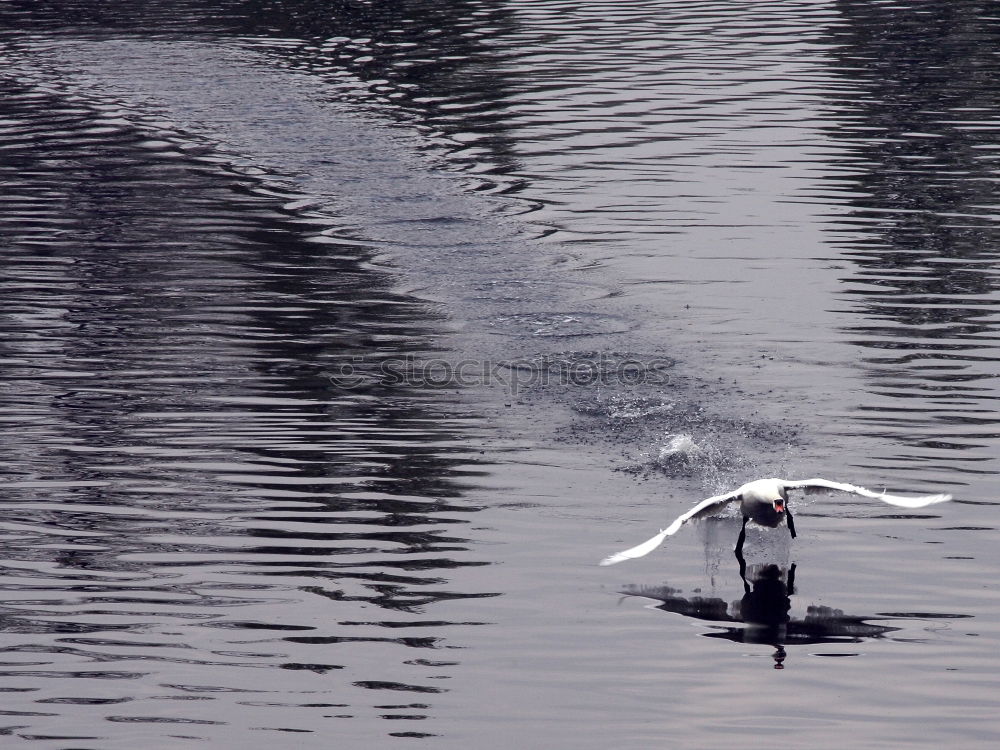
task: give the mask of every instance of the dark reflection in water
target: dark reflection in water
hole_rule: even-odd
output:
[[[223,0],[219,2],[200,2],[196,0],[178,0],[172,3],[161,0],[108,0],[104,2],[89,0],[46,0],[42,3],[31,0],[9,0],[0,7],[0,17],[6,22],[2,28],[21,33],[43,33],[47,35],[85,36],[101,38],[128,33],[167,34],[195,34],[216,33],[226,28],[228,23],[244,16],[240,10],[241,0]]]
[[[703,633],[705,637],[728,640],[738,643],[763,644],[773,646],[774,669],[783,669],[787,654],[786,647],[811,646],[819,644],[856,643],[885,637],[900,628],[875,623],[879,619],[924,618],[930,615],[899,613],[867,616],[849,615],[840,610],[811,603],[801,617],[792,615],[792,598],[795,594],[796,564],[786,567],[770,563],[752,565],[748,572],[743,558],[738,558],[744,592],[741,599],[730,602],[720,598],[685,595],[683,591],[666,585],[629,585],[620,590],[623,594],[659,600],[657,608],[707,622],[732,624]],[[934,618],[953,618],[966,616],[938,614]]]
[[[981,471],[990,454],[982,448],[998,433],[995,413],[996,343],[996,265],[999,255],[996,195],[997,138],[996,105],[1000,92],[995,51],[1000,39],[994,4],[986,2],[927,2],[915,13],[910,3],[837,2],[843,20],[828,36],[835,69],[848,85],[842,98],[827,94],[836,104],[837,127],[830,135],[843,145],[848,176],[838,176],[838,190],[849,192],[850,213],[839,220],[845,237],[843,246],[858,269],[845,279],[855,312],[865,319],[847,330],[852,342],[861,347],[872,383],[872,396],[862,403],[859,419],[907,445],[909,460],[917,465],[941,449],[966,452],[957,465],[970,472]]]
[[[461,498],[478,471],[472,458],[476,419],[447,403],[446,394],[416,394],[404,386],[374,385],[362,392],[339,389],[328,374],[357,355],[396,356],[435,348],[435,317],[432,308],[391,291],[391,280],[365,263],[367,250],[336,234],[335,220],[296,209],[297,198],[231,170],[198,144],[138,129],[121,113],[0,78],[0,261],[0,345],[3,366],[0,407],[4,499],[0,682],[67,709],[45,724],[95,728],[101,722],[163,722],[166,702],[197,696],[178,719],[190,733],[231,722],[252,727],[243,697],[338,694],[338,717],[371,711],[370,691],[401,690],[437,694],[457,662],[414,662],[410,649],[451,649],[450,634],[482,623],[430,614],[437,608],[495,592],[462,589],[455,572],[485,563],[470,553],[466,518],[478,509]],[[301,714],[274,714],[288,731],[315,731],[329,702],[308,699]],[[164,695],[144,697],[114,686],[153,674]],[[427,717],[425,705],[395,718]],[[268,714],[258,707],[256,724],[267,729]],[[21,719],[23,737],[35,720]],[[225,696],[227,710],[209,707]]]

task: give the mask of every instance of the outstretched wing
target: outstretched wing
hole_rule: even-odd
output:
[[[910,508],[920,508],[934,504],[949,501],[953,498],[950,494],[938,494],[921,496],[907,497],[875,492],[867,489],[849,484],[830,481],[820,478],[807,479],[809,480],[791,481],[781,480],[785,489],[808,488],[820,488],[850,493],[869,498],[876,499],[895,506]]]
[[[662,544],[666,537],[675,534],[687,521],[709,515],[724,505],[739,498],[739,489],[726,494],[712,497],[702,501],[673,521],[667,528],[663,529],[654,537],[636,546],[610,556],[601,561],[599,565],[606,566],[611,565],[625,560],[638,558],[646,555]]]

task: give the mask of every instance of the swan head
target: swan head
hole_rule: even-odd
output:
[[[772,506],[776,513],[783,514],[786,510],[788,496],[787,492],[780,484],[777,488],[777,497],[772,499]]]
[[[787,491],[778,479],[758,480],[746,486],[743,495],[759,507],[770,505],[775,513],[782,514],[786,511],[788,496]]]

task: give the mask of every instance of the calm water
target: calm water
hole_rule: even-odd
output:
[[[0,0],[0,684],[4,743],[57,750],[206,747],[653,748],[993,747],[1000,736],[1000,559],[996,551],[1000,213],[1000,18],[991,2],[672,2],[201,0],[124,2]],[[701,523],[642,561],[599,569],[602,556],[642,540],[699,498],[754,477],[823,475],[880,488],[954,492],[956,503],[908,513],[852,498],[800,500],[795,544],[782,532],[750,532],[746,581],[731,550],[739,525],[731,516]]]

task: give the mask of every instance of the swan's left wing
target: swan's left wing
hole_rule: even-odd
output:
[[[661,545],[665,539],[669,535],[668,528],[660,531],[657,535],[640,544],[628,549],[609,556],[600,561],[599,565],[606,566],[614,564],[630,559],[634,559],[647,555]]]
[[[610,556],[602,560],[599,564],[605,566],[647,555],[663,543],[666,537],[674,534],[689,520],[696,519],[713,512],[722,506],[739,498],[740,494],[739,489],[725,494],[705,499],[677,518],[666,528],[650,539],[636,546]]]
[[[950,501],[953,497],[949,494],[941,494],[907,497],[889,494],[885,492],[874,492],[865,488],[845,483],[834,482],[820,478],[807,479],[809,480],[791,481],[780,480],[785,489],[807,489],[811,488],[831,490],[845,492],[881,501],[895,506],[907,508],[920,508],[938,503]]]

